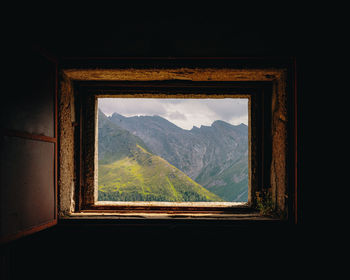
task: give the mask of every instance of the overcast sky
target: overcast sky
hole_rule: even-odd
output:
[[[101,111],[108,116],[112,115],[115,112],[127,117],[134,116],[142,116],[146,115],[150,116],[157,115],[162,117],[184,129],[190,129],[194,126],[200,127],[202,125],[210,126],[216,120],[222,120],[235,125],[243,123],[248,125],[248,98],[242,98],[207,99],[172,99],[164,98],[160,99],[150,98],[98,98],[98,106]]]

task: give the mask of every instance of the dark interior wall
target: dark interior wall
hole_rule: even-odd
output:
[[[89,277],[91,271],[104,272],[129,272],[140,276],[145,274],[152,275],[152,271],[158,271],[161,267],[167,269],[170,276],[175,267],[177,272],[190,268],[194,272],[221,263],[222,271],[231,272],[250,273],[246,266],[247,262],[256,265],[258,271],[262,271],[274,263],[290,271],[291,260],[285,257],[301,249],[299,241],[302,237],[300,231],[290,227],[250,229],[233,228],[225,225],[216,228],[190,224],[181,225],[150,227],[133,227],[127,226],[115,229],[98,225],[89,226],[77,225],[73,227],[57,226],[8,244],[2,247],[2,275],[15,277],[34,275],[60,274],[69,278],[78,277],[79,273]],[[309,43],[311,39],[305,41],[300,30],[284,29],[247,32],[241,31],[236,25],[225,22],[214,24],[204,20],[193,22],[188,20],[147,20],[135,22],[120,22],[111,28],[101,31],[96,27],[90,29],[82,24],[76,28],[56,27],[50,31],[37,30],[32,33],[16,36],[15,45],[17,51],[27,50],[33,43],[61,60],[66,58],[113,57],[212,57],[229,56],[233,57],[250,56],[297,56],[300,69],[300,92],[304,94],[309,84],[302,81],[304,77],[312,75],[310,59],[314,57]],[[51,125],[49,118],[43,118],[44,124],[39,127],[37,121],[23,123],[15,120],[13,125],[29,127],[33,131],[45,131],[50,129]],[[38,116],[35,112],[36,106],[50,108],[50,102],[44,102],[41,97],[38,103],[29,101],[26,106],[35,113],[30,116]],[[307,97],[300,97],[301,111],[308,102]],[[299,203],[303,206],[303,191],[300,191]],[[112,258],[108,260],[104,254],[112,251]],[[158,257],[150,259],[150,253],[159,253]],[[137,265],[129,270],[130,263]],[[68,268],[73,268],[73,272],[69,272]],[[302,129],[307,124],[301,123]],[[305,221],[301,214],[300,221]],[[304,120],[308,119],[304,112]],[[193,255],[197,261],[193,263]]]
[[[98,29],[85,27],[76,32],[69,30],[58,30],[58,36],[48,36],[35,38],[39,43],[44,45],[53,52],[63,57],[210,57],[265,56],[294,55],[298,50],[300,42],[295,37],[294,30],[278,30],[243,31],[231,23],[217,23],[204,19],[200,21],[181,20],[160,22],[146,20],[142,22],[119,22],[112,27]]]

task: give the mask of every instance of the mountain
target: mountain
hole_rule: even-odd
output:
[[[99,156],[98,175],[99,200],[124,201],[168,201],[172,202],[189,201],[224,201],[219,197],[212,193],[194,181],[181,171],[160,157],[151,153],[145,144],[141,139],[113,123],[99,110],[98,121],[98,152]]]
[[[139,137],[135,136],[128,131],[119,127],[112,122],[99,110],[98,115],[98,140],[98,156],[99,164],[107,164],[119,160],[132,154],[132,152],[136,150],[137,145],[147,150],[149,150],[145,144]]]
[[[143,140],[149,148],[151,152],[163,158],[186,174],[198,183],[210,191],[218,195],[227,201],[247,201],[248,197],[248,128],[245,124],[236,125],[232,125],[220,120],[216,121],[210,126],[193,127],[191,130],[185,130],[178,127],[160,116],[145,116],[125,117],[115,112],[109,119],[109,120]]]

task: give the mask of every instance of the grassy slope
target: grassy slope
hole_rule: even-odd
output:
[[[174,202],[187,201],[223,201],[221,198],[207,190],[176,168],[163,159],[150,153],[137,144],[137,149],[133,151],[133,155],[108,164],[99,164],[99,200],[126,201],[170,201]]]

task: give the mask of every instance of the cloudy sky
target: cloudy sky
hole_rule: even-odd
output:
[[[194,126],[200,127],[202,125],[210,126],[216,120],[222,120],[235,125],[243,123],[248,125],[248,98],[242,98],[207,99],[173,99],[163,98],[161,99],[151,98],[98,98],[98,106],[108,117],[115,112],[127,117],[133,116],[150,115],[150,116],[157,115],[166,119],[184,129],[190,129]]]

